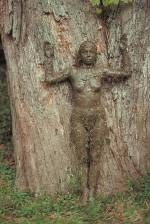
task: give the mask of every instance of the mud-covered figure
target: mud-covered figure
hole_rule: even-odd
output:
[[[46,81],[51,85],[53,85],[67,80],[71,83],[72,89],[72,107],[73,105],[71,120],[71,139],[74,144],[76,148],[76,153],[78,157],[81,186],[83,201],[86,202],[90,192],[93,195],[96,191],[96,180],[99,174],[97,167],[99,164],[101,154],[103,150],[104,144],[108,144],[108,131],[106,121],[105,112],[103,106],[101,102],[101,94],[102,86],[105,82],[109,82],[107,83],[122,81],[128,78],[130,75],[123,71],[113,71],[109,69],[102,69],[96,65],[97,53],[96,45],[93,42],[87,41],[81,44],[78,52],[76,65],[66,69],[58,74],[52,76],[54,77],[47,76]]]

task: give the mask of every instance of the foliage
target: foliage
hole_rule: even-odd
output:
[[[131,181],[129,178],[128,183],[128,187],[131,193],[132,193],[136,192],[135,197],[135,202],[139,204],[139,205],[143,204],[146,200],[149,200],[150,202],[150,174],[148,173],[146,174],[138,180],[136,182],[131,179]]]
[[[10,169],[10,167],[2,163],[0,163],[0,176],[5,180],[10,182],[14,180],[15,174],[14,170],[12,169]]]
[[[67,183],[68,181],[68,188],[70,193],[74,194],[79,193],[80,189],[80,185],[78,181],[75,176],[71,175],[69,175],[68,178]]]
[[[133,1],[131,0],[100,0],[102,1],[98,0],[90,0],[91,4],[96,8],[96,12],[97,14],[101,14],[103,10],[111,6],[120,4],[121,3],[127,4],[128,3]]]

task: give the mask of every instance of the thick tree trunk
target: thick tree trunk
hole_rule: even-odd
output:
[[[110,20],[110,23],[108,27],[107,40],[108,56],[110,67],[118,68],[122,66],[121,63],[124,63],[121,57],[119,49],[121,37],[126,35],[127,39],[127,47],[129,58],[128,68],[131,69],[132,77],[127,82],[116,85],[109,91],[105,90],[103,97],[107,116],[107,123],[110,130],[109,135],[111,140],[110,144],[110,148],[106,150],[102,157],[102,162],[100,166],[101,174],[101,178],[99,178],[99,186],[98,191],[103,190],[107,192],[114,192],[115,190],[122,189],[122,184],[125,180],[126,177],[135,178],[149,171],[150,169],[150,153],[149,149],[150,139],[150,93],[149,89],[150,85],[150,80],[149,76],[150,70],[150,16],[149,18],[150,10],[150,2],[146,0],[138,1],[140,0],[134,0],[132,6],[124,7],[120,10],[114,19]]]
[[[3,43],[7,62],[13,127],[13,137],[16,159],[16,166],[17,170],[16,183],[17,187],[22,190],[29,190],[39,193],[45,192],[52,193],[59,191],[64,192],[68,191],[69,183],[71,176],[78,177],[78,163],[75,150],[70,141],[71,90],[69,83],[62,83],[56,86],[50,87],[44,83],[45,78],[44,55],[44,43],[49,42],[54,48],[54,69],[58,71],[69,65],[74,63],[76,52],[81,42],[87,39],[94,40],[97,45],[99,53],[98,62],[102,67],[107,66],[109,62],[112,67],[121,67],[121,57],[119,51],[119,43],[122,34],[126,34],[128,38],[128,50],[131,61],[132,78],[125,83],[118,84],[114,86],[103,88],[102,100],[105,108],[109,133],[110,144],[107,144],[101,154],[98,167],[94,168],[90,172],[91,177],[89,184],[93,186],[96,192],[102,192],[111,193],[115,191],[124,189],[124,178],[128,176],[136,178],[143,172],[149,169],[148,159],[149,155],[150,130],[149,95],[150,95],[149,88],[150,82],[148,74],[150,64],[149,60],[150,52],[149,34],[150,24],[149,18],[150,8],[148,1],[134,1],[133,6],[123,8],[116,17],[110,24],[107,32],[105,26],[101,24],[100,19],[96,16],[91,7],[88,0],[50,0],[28,0],[24,1],[12,0],[6,0],[5,21],[3,33]]]

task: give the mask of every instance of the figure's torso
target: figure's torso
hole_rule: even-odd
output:
[[[101,86],[100,75],[100,71],[97,70],[99,69],[91,68],[80,68],[78,69],[73,69],[71,77],[71,83],[73,91],[73,100],[74,106],[77,106],[81,108],[90,109],[99,107],[100,103],[100,94]]]

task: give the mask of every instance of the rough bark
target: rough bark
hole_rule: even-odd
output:
[[[106,32],[106,26],[103,25],[93,11],[88,0],[50,0],[28,0],[24,1],[14,0],[6,0],[6,7],[4,15],[5,23],[3,34],[3,43],[7,62],[13,127],[13,137],[16,159],[16,167],[17,171],[16,180],[17,187],[21,190],[30,190],[37,193],[47,192],[52,193],[59,191],[64,192],[68,191],[70,178],[73,176],[77,177],[78,162],[76,158],[76,152],[70,142],[71,89],[68,83],[62,83],[56,86],[49,87],[44,83],[45,77],[45,68],[44,43],[49,42],[54,48],[54,57],[53,62],[55,71],[58,71],[66,66],[74,63],[76,52],[81,42],[87,39],[92,39],[96,41],[99,53],[98,62],[101,66],[121,67],[121,58],[119,50],[120,37],[125,33],[128,38],[128,50],[131,61],[132,78],[125,83],[109,86],[103,86],[102,97],[105,109],[109,131],[110,144],[101,153],[99,164],[91,175],[96,179],[96,183],[90,183],[95,186],[96,192],[103,192],[110,193],[124,189],[124,178],[130,176],[134,178],[138,177],[141,173],[149,170],[149,144],[150,140],[149,135],[150,130],[149,91],[150,80],[147,73],[150,69],[149,55],[150,57],[150,48],[149,35],[150,23],[148,14],[150,13],[150,6],[147,0],[139,1],[135,0],[132,6],[122,8],[116,16],[110,23]]]
[[[100,170],[101,178],[99,178],[99,186],[98,191],[103,190],[107,192],[114,192],[115,190],[122,189],[123,183],[126,177],[135,178],[149,171],[150,169],[150,164],[149,160],[150,156],[149,152],[150,134],[150,107],[149,103],[150,95],[149,87],[150,83],[149,75],[150,69],[150,19],[149,15],[150,11],[150,2],[145,0],[140,1],[135,0],[131,6],[119,8],[121,9],[109,22],[107,36],[107,54],[109,63],[111,67],[117,68],[121,67],[122,60],[119,48],[122,35],[126,35],[127,39],[127,48],[130,61],[129,61],[128,65],[131,70],[132,76],[126,83],[122,83],[114,87],[109,91],[105,90],[103,96],[107,117],[107,123],[110,129],[109,135],[111,140],[110,144],[110,148],[103,153],[101,166]]]

